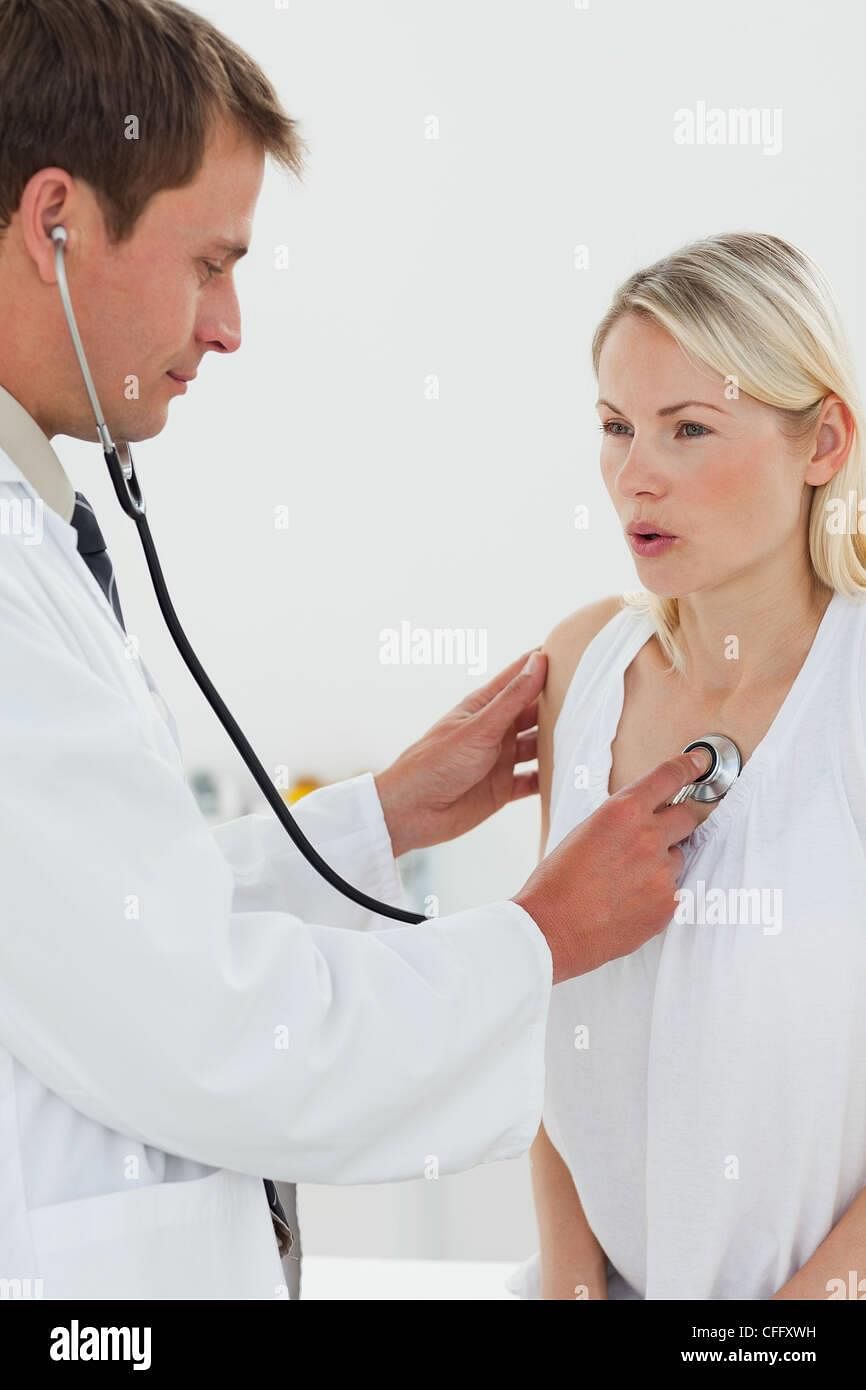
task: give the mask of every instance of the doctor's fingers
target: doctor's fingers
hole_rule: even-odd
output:
[[[682,874],[684,865],[684,852],[677,846],[673,846],[668,851],[671,870],[674,881],[678,882]]]
[[[478,713],[507,705],[513,708],[512,718],[516,718],[528,705],[529,701],[535,701],[546,681],[547,669],[547,655],[536,648],[522,654],[485,684],[465,697],[456,708],[468,713]],[[537,658],[532,673],[525,673],[525,665],[534,653]]]
[[[662,833],[662,842],[668,847],[684,840],[690,835],[700,820],[697,804],[690,799],[678,805],[663,808],[654,814],[653,821]]]
[[[539,790],[539,777],[537,769],[514,774],[510,800],[514,801],[528,796],[537,794]]]
[[[536,728],[523,733],[518,734],[515,747],[514,762],[521,763],[537,757],[538,747],[538,732]]]
[[[624,801],[641,815],[661,810],[679,790],[693,782],[700,774],[690,754],[681,754],[664,761],[648,773],[616,792],[611,799]],[[711,761],[710,755],[703,750],[699,750],[701,754],[702,772],[707,771]]]
[[[515,722],[515,728],[518,732],[532,728],[537,725],[538,717],[538,700],[535,700],[533,703],[520,713]]]

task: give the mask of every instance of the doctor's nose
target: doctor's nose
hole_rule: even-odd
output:
[[[233,291],[230,298],[223,300],[219,312],[211,311],[198,327],[196,337],[203,351],[211,350],[223,353],[231,353],[238,350],[242,341],[240,308],[236,295]]]
[[[231,353],[237,351],[241,344],[241,335],[240,324],[235,328],[223,323],[216,327],[210,325],[207,332],[197,335],[199,343],[204,351],[210,350],[225,353]]]

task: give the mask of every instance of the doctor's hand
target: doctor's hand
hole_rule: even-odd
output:
[[[609,797],[597,810],[578,825],[540,862],[521,891],[511,898],[531,916],[545,936],[553,958],[553,984],[591,970],[614,958],[629,954],[667,926],[677,907],[675,892],[685,858],[677,843],[687,837],[701,818],[700,806],[690,798],[676,806],[666,805],[678,791],[708,769],[711,759],[706,749],[668,759],[650,773]]]
[[[547,655],[537,650],[523,654],[480,689],[470,694],[375,779],[395,858],[411,849],[438,844],[463,834],[512,801],[538,792],[538,766],[517,773],[516,766],[537,756],[537,700],[547,676]]]

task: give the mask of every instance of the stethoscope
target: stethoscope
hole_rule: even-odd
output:
[[[742,770],[741,754],[735,742],[727,736],[720,734],[708,734],[687,744],[681,752],[687,753],[700,748],[710,752],[712,761],[706,772],[678,792],[667,805],[677,805],[690,798],[700,802],[711,803],[722,799]]]
[[[146,506],[135,471],[129,442],[119,444],[125,455],[122,461],[106,424],[91,375],[72,306],[65,270],[66,229],[56,225],[50,233],[55,249],[55,267],[65,316],[95,419],[106,462],[120,505],[136,524],[152,582],[164,620],[183,659],[284,829],[313,868],[340,893],[371,912],[408,924],[419,924],[428,920],[424,915],[413,913],[382,902],[354,887],[333,870],[302,832],[272,780],[201,665],[178,620],[167,589],[146,516]],[[741,759],[735,744],[723,736],[714,734],[695,741],[686,748],[707,747],[715,760],[707,772],[679,792],[669,804],[674,805],[692,796],[701,801],[716,801],[723,796],[740,771]]]

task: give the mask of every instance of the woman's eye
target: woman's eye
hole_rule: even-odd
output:
[[[708,428],[695,422],[682,422],[677,429],[696,430],[701,432],[694,434],[684,434],[679,437],[689,439],[700,439],[713,432]],[[621,430],[627,431],[628,427],[619,421],[606,421],[598,425],[601,431],[615,437],[622,437]]]

